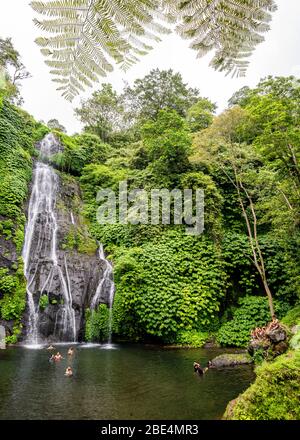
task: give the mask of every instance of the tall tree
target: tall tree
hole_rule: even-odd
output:
[[[213,116],[216,110],[217,106],[208,99],[206,98],[201,98],[188,109],[187,116],[187,120],[190,128],[192,132],[196,132],[204,129],[209,127],[213,121]]]
[[[123,104],[122,103],[122,99],[112,87],[112,85],[104,83],[100,90],[94,92],[90,98],[81,102],[81,106],[75,110],[75,113],[78,117],[85,127],[85,131],[96,134],[105,142],[109,141],[113,133],[118,132],[126,128],[126,124]]]
[[[181,116],[185,117],[189,108],[199,100],[199,90],[195,88],[190,88],[184,82],[180,73],[175,73],[171,70],[165,70],[153,69],[150,73],[143,78],[137,79],[132,87],[127,86],[124,91],[124,100],[126,106],[132,114],[134,118],[144,120],[151,119],[155,119],[160,111],[166,109],[175,110]]]
[[[238,75],[244,75],[248,64],[247,60],[256,46],[264,40],[263,33],[269,30],[270,13],[277,9],[274,0],[234,0],[215,1],[209,0],[129,0],[125,2],[121,0],[104,1],[94,0],[52,0],[47,2],[35,1],[31,3],[34,10],[47,18],[43,20],[35,20],[36,25],[45,32],[46,36],[37,39],[37,43],[42,47],[41,51],[47,58],[46,63],[52,68],[51,73],[55,76],[54,80],[60,84],[59,88],[67,99],[72,100],[85,86],[89,86],[101,76],[105,76],[107,72],[112,72],[114,62],[128,69],[139,57],[151,49],[147,40],[159,41],[159,34],[168,32],[163,22],[172,20],[178,23],[177,31],[185,38],[192,39],[191,47],[196,50],[199,57],[215,49],[216,51],[211,64],[214,68]]]
[[[151,163],[151,167],[155,174],[165,181],[175,184],[180,174],[186,172],[190,168],[188,158],[191,148],[191,137],[185,120],[178,115],[174,110],[161,110],[158,115],[156,120],[147,122],[142,129],[142,139]]]
[[[260,277],[268,299],[271,317],[274,318],[275,314],[272,294],[267,277],[265,260],[261,246],[258,228],[259,224],[258,219],[258,203],[264,188],[264,181],[259,178],[259,172],[262,165],[262,160],[253,147],[242,142],[242,126],[249,117],[247,111],[237,107],[233,107],[216,118],[211,126],[197,137],[196,142],[196,147],[199,151],[200,156],[203,149],[209,152],[205,159],[214,163],[215,167],[223,172],[235,190],[237,200],[239,204],[241,214],[245,222],[253,263]]]
[[[30,73],[26,69],[24,65],[21,61],[19,52],[15,49],[10,38],[6,39],[0,39],[0,75],[2,78],[3,87],[5,87],[11,102],[21,105],[23,100],[20,95],[20,81],[21,81],[30,77]]]

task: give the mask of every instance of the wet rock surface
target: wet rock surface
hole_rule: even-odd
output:
[[[212,367],[214,368],[231,367],[238,365],[250,364],[253,362],[251,357],[249,354],[245,353],[240,353],[236,354],[223,354],[218,356],[211,361],[212,363]]]
[[[100,258],[97,249],[97,244],[89,235],[87,225],[81,214],[82,206],[80,190],[75,178],[64,175],[52,169],[44,172],[42,168],[47,165],[35,164],[42,169],[40,177],[36,174],[34,178],[41,178],[41,183],[47,191],[47,184],[52,197],[51,202],[44,197],[40,197],[40,205],[34,218],[34,226],[29,246],[28,261],[25,265],[28,269],[28,288],[32,294],[34,306],[38,313],[37,331],[41,338],[54,341],[66,340],[70,341],[74,339],[71,329],[71,325],[66,325],[66,312],[70,314],[69,321],[75,321],[76,333],[76,339],[81,340],[84,335],[85,323],[84,319],[85,309],[89,307],[105,272],[106,261]],[[104,283],[98,303],[110,304],[109,291]],[[25,338],[30,320],[30,308],[28,304],[23,320],[24,327],[23,338]],[[61,147],[53,142],[49,142],[48,150],[53,154],[59,152]],[[43,173],[48,172],[49,176],[44,177]],[[66,299],[68,303],[68,311],[66,305]]]

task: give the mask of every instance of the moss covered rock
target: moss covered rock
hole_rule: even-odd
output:
[[[238,354],[223,354],[218,356],[212,360],[212,367],[217,368],[224,367],[228,367],[237,365],[250,364],[253,362],[251,356],[246,353],[240,353]]]
[[[242,394],[235,400],[230,402],[225,412],[224,419],[239,420],[300,420],[300,407],[299,403],[300,397],[300,350],[295,351],[291,351],[277,358],[274,362],[270,363],[266,362],[257,368],[257,377],[255,382]]]

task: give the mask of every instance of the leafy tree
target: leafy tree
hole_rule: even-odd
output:
[[[21,81],[30,77],[30,73],[26,69],[21,61],[19,52],[14,48],[12,42],[10,38],[6,39],[0,39],[0,79],[2,82],[2,88],[6,89],[8,96],[11,102],[16,104],[21,105],[23,101],[20,95],[20,81]]]
[[[103,84],[100,90],[93,93],[91,98],[81,102],[81,106],[74,111],[85,127],[85,131],[90,132],[97,135],[105,142],[109,141],[114,133],[122,131],[126,127],[124,109],[121,98],[113,89],[111,84]]]
[[[153,69],[150,73],[143,78],[135,80],[133,87],[127,86],[124,91],[124,98],[127,108],[128,106],[135,119],[156,119],[160,110],[168,109],[177,111],[180,116],[186,116],[188,109],[197,102],[199,94],[199,90],[188,87],[184,82],[180,73],[175,73],[171,70],[165,70]]]
[[[93,163],[103,163],[107,158],[110,148],[109,144],[104,144],[98,136],[84,132],[82,135],[77,135],[71,138],[61,132],[56,132],[57,137],[59,138],[63,146],[63,152],[59,153],[52,157],[52,161],[61,169],[75,175],[80,175],[86,165]]]
[[[190,128],[192,132],[196,132],[204,129],[211,125],[213,121],[213,114],[215,113],[217,106],[208,99],[206,98],[201,98],[194,104],[190,107],[187,113],[187,120]]]
[[[48,128],[53,129],[51,130],[56,130],[61,132],[66,133],[66,128],[61,124],[60,123],[57,119],[50,119],[47,124]]]
[[[172,20],[178,23],[177,32],[185,38],[192,39],[191,47],[196,50],[199,57],[216,49],[211,65],[216,69],[239,75],[244,75],[248,64],[246,60],[251,54],[256,46],[264,40],[262,34],[268,30],[272,12],[277,9],[274,0],[258,0],[251,2],[243,0],[229,1],[218,1],[204,0],[199,3],[193,0],[139,0],[104,2],[85,0],[76,1],[70,0],[53,0],[48,2],[34,1],[30,4],[36,12],[52,18],[44,20],[35,20],[36,25],[47,35],[36,40],[47,59],[46,63],[50,66],[55,81],[60,84],[59,89],[67,99],[71,100],[87,86],[91,86],[98,78],[113,70],[113,66],[111,60],[126,69],[138,60],[139,56],[148,52],[151,48],[147,42],[149,39],[159,41],[158,35],[168,32],[163,22]]]
[[[296,236],[300,220],[299,215],[300,208],[299,203],[300,198],[299,185],[300,181],[299,164],[300,157],[299,142],[299,129],[300,115],[299,111],[300,95],[300,80],[293,77],[269,77],[262,79],[254,89],[246,88],[242,89],[232,98],[232,102],[239,102],[244,108],[248,116],[242,124],[239,131],[241,139],[254,146],[266,168],[264,172],[265,190],[265,199],[262,206],[265,223],[273,224],[275,233],[279,236]]]
[[[257,200],[263,192],[264,184],[263,179],[259,179],[259,172],[261,164],[260,158],[252,147],[239,142],[241,126],[247,118],[247,112],[235,107],[224,112],[220,117],[216,118],[214,122],[204,135],[203,141],[209,149],[209,142],[211,146],[211,160],[215,160],[216,164],[224,173],[235,190],[242,217],[244,218],[252,256],[253,262],[259,274],[268,299],[271,316],[274,317],[275,313],[273,302],[273,296],[268,283],[265,261],[261,248],[258,230]]]
[[[177,112],[173,110],[161,110],[158,114],[157,120],[146,123],[142,129],[142,138],[150,160],[153,171],[156,175],[169,179],[170,183],[176,181],[177,175],[186,172],[189,168],[188,154],[191,148],[191,138],[185,120],[179,116]]]

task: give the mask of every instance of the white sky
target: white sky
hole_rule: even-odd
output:
[[[153,68],[167,69],[171,68],[181,73],[185,82],[191,86],[199,88],[202,95],[209,98],[218,104],[219,111],[225,108],[228,100],[235,91],[245,85],[254,86],[260,78],[269,75],[292,75],[300,76],[300,0],[276,0],[279,8],[273,17],[272,29],[266,36],[266,41],[259,46],[251,59],[251,65],[245,78],[235,79],[225,77],[223,73],[214,72],[208,65],[211,58],[211,54],[200,60],[196,59],[196,53],[188,47],[190,43],[175,35],[168,36],[148,55],[142,58],[141,62],[125,74],[117,70],[102,81],[111,82],[117,90],[121,91],[124,79],[131,83],[137,78],[143,77]],[[68,130],[70,134],[80,130],[81,125],[74,115],[74,109],[79,103],[80,99],[76,99],[72,104],[64,100],[56,90],[56,84],[52,82],[48,67],[44,63],[44,59],[34,41],[41,33],[32,23],[34,13],[29,4],[29,0],[9,0],[1,3],[0,16],[0,38],[12,37],[13,43],[22,56],[22,60],[33,77],[23,82],[22,95],[25,99],[24,108],[37,119],[46,121],[56,117]],[[90,88],[82,97],[87,97],[92,93]]]

